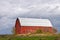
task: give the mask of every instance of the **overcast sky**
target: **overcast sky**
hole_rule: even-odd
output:
[[[45,18],[46,20],[46,18],[50,20],[52,23],[53,27],[57,29],[59,32],[60,30],[60,18],[59,20],[60,16],[60,0],[0,0],[0,34],[7,34],[11,33],[12,29],[13,26],[14,28],[16,18],[18,17],[22,17],[33,18]]]

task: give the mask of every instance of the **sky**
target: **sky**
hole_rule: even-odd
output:
[[[0,34],[11,34],[12,32],[13,27],[15,26],[15,22],[17,17],[30,18],[36,18],[49,19],[51,22],[54,28],[55,28],[59,31],[57,32],[60,32],[60,0],[0,0]]]

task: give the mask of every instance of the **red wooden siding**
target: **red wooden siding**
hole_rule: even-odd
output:
[[[20,33],[21,29],[21,27],[18,17],[15,24],[15,32],[16,34],[20,34],[21,32]]]

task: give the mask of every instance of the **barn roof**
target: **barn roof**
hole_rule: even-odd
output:
[[[52,27],[52,25],[49,19],[42,19],[30,18],[18,18],[20,21],[21,26],[41,26]]]

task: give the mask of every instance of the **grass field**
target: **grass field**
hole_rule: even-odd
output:
[[[14,40],[55,40],[56,37],[48,36],[47,37],[45,36],[46,37],[40,36],[33,36],[31,37],[16,37],[11,39]]]
[[[0,40],[60,40],[60,36],[0,36]]]

